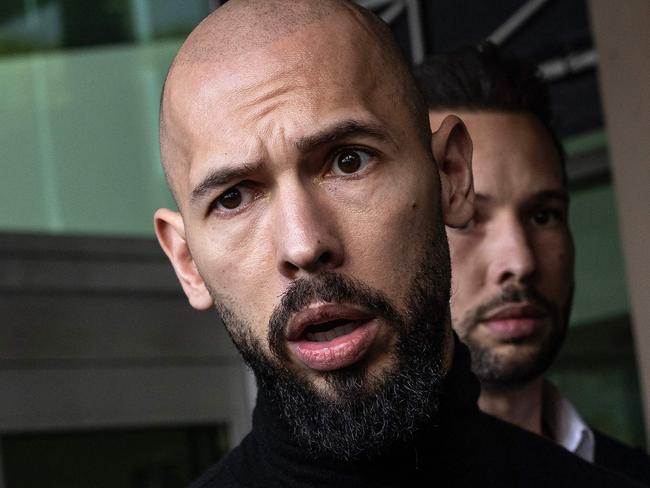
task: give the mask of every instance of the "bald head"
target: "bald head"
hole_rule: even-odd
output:
[[[174,64],[202,62],[218,62],[227,57],[241,56],[252,50],[272,43],[312,24],[327,20],[337,15],[365,17],[368,22],[372,20],[367,14],[351,3],[328,0],[302,0],[298,1],[276,0],[255,1],[251,0],[232,0],[216,10],[199,24],[189,36],[176,57]]]
[[[358,64],[370,59],[375,71],[365,75],[374,78],[376,83],[385,83],[388,91],[411,115],[411,130],[415,130],[424,143],[428,143],[429,132],[426,108],[411,76],[409,68],[386,25],[374,15],[351,2],[340,0],[231,0],[202,21],[184,43],[173,62],[166,79],[161,100],[160,124],[161,155],[167,180],[181,209],[180,199],[188,180],[188,169],[192,159],[191,150],[192,139],[200,129],[193,121],[193,116],[204,116],[208,106],[202,96],[209,91],[224,96],[219,103],[225,103],[241,94],[232,85],[239,83],[246,94],[259,87],[257,72],[275,70],[279,76],[300,71],[317,78],[327,77],[325,72],[344,68],[345,62]],[[329,81],[345,83],[340,76]],[[252,97],[252,103],[263,102]]]

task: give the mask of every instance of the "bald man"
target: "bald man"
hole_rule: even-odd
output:
[[[518,486],[611,486],[619,481],[609,473],[593,469],[541,439],[480,414],[476,404],[478,386],[469,369],[469,355],[452,334],[449,317],[450,264],[444,226],[464,227],[473,213],[469,138],[458,118],[449,116],[432,139],[425,108],[409,71],[386,26],[369,13],[347,2],[330,0],[230,1],[202,22],[182,46],[167,76],[161,111],[161,151],[165,172],[180,211],[161,209],[155,215],[155,231],[193,308],[216,308],[234,342],[256,376],[259,388],[252,431],[241,444],[196,482],[195,487],[284,487]]]

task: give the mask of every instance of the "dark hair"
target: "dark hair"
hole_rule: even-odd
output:
[[[489,42],[484,42],[476,46],[464,47],[455,51],[430,57],[414,68],[414,74],[429,110],[454,110],[522,112],[533,114],[548,131],[559,154],[563,180],[565,186],[567,181],[563,146],[553,128],[549,91],[536,65],[527,60],[507,56],[495,45]]]

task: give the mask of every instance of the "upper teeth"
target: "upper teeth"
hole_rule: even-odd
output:
[[[358,324],[355,320],[342,325],[338,326],[326,331],[318,332],[307,332],[305,335],[306,338],[311,341],[322,342],[329,341],[341,336],[348,334],[355,330]]]

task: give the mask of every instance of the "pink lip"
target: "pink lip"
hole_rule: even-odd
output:
[[[360,360],[368,351],[373,343],[379,328],[379,322],[374,316],[365,311],[347,305],[327,303],[309,307],[295,315],[290,322],[288,334],[289,346],[297,358],[309,368],[320,371],[330,371],[348,367]],[[307,340],[304,333],[308,326],[342,319],[359,323],[354,330],[346,334],[327,341],[319,342]]]
[[[365,320],[370,320],[373,316],[367,312],[349,305],[332,303],[319,303],[302,310],[294,315],[289,322],[287,338],[290,341],[300,338],[308,326],[323,323],[334,320],[345,319],[352,321]]]
[[[479,321],[484,325],[495,335],[500,339],[504,340],[513,339],[521,339],[532,336],[543,326],[547,313],[540,307],[530,304],[523,304],[519,305],[513,305],[497,310]]]

